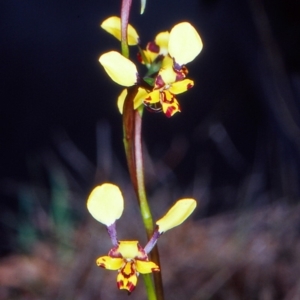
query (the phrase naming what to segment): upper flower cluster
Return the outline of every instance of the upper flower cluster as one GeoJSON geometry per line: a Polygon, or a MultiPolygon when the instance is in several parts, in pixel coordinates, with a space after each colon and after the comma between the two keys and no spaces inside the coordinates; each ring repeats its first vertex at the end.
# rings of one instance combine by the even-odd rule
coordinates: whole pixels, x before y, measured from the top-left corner
{"type": "MultiPolygon", "coordinates": [[[[183,22],[174,26],[170,32],[166,31],[158,34],[154,41],[148,43],[144,51],[140,46],[140,40],[136,30],[129,23],[128,28],[128,45],[138,45],[139,51],[138,58],[140,62],[146,66],[148,70],[145,76],[140,75],[135,64],[130,60],[121,55],[119,52],[113,51],[107,52],[100,56],[99,61],[102,65],[109,76],[117,83],[123,86],[129,87],[134,85],[138,85],[138,92],[134,99],[134,110],[143,104],[151,110],[156,111],[162,110],[168,118],[172,116],[181,109],[175,95],[182,93],[193,87],[194,81],[186,78],[188,71],[185,65],[195,59],[197,55],[201,52],[203,46],[201,38],[194,27],[189,22],[183,22]]],[[[121,38],[121,22],[119,17],[110,17],[101,24],[101,27],[120,40],[121,38]]],[[[123,90],[118,99],[118,106],[121,113],[123,109],[123,104],[127,94],[127,89],[123,90]]]]}
{"type": "Polygon", "coordinates": [[[117,281],[117,285],[119,289],[125,289],[130,293],[133,291],[137,283],[138,274],[145,274],[157,271],[160,271],[159,266],[153,262],[149,261],[148,254],[155,245],[161,234],[172,228],[181,224],[194,210],[197,202],[193,199],[182,199],[177,201],[164,217],[155,222],[157,226],[152,236],[144,248],[140,245],[138,241],[118,241],[117,236],[115,222],[122,215],[124,207],[124,202],[122,194],[119,188],[115,185],[109,183],[105,183],[95,188],[91,193],[87,201],[87,207],[92,216],[98,221],[107,226],[109,235],[112,241],[113,247],[106,256],[99,257],[96,262],[98,266],[111,270],[118,270],[117,281]]]}

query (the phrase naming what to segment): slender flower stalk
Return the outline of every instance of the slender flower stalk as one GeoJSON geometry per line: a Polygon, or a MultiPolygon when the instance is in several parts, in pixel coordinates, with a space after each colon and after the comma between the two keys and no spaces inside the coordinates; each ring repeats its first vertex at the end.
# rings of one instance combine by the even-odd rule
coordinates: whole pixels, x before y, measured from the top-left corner
{"type": "MultiPolygon", "coordinates": [[[[141,214],[146,231],[147,238],[150,239],[154,229],[152,215],[148,204],[144,182],[144,174],[142,148],[141,132],[142,128],[142,110],[134,110],[133,101],[138,91],[138,87],[133,87],[132,89],[128,89],[128,93],[124,103],[123,123],[124,145],[127,161],[132,182],[138,198],[141,214]]],[[[132,0],[122,0],[121,15],[121,43],[122,55],[128,58],[129,56],[129,49],[127,39],[127,29],[129,21],[129,16],[132,0]]],[[[149,300],[164,300],[161,272],[156,272],[154,276],[155,289],[154,291],[152,280],[150,274],[145,274],[144,278],[147,294],[149,300]]],[[[151,255],[152,260],[158,265],[160,265],[159,254],[157,246],[156,245],[151,255]]]]}
{"type": "MultiPolygon", "coordinates": [[[[144,180],[144,171],[142,149],[142,140],[141,136],[142,130],[142,113],[141,115],[137,109],[135,112],[135,132],[134,136],[135,152],[136,171],[137,185],[137,192],[139,200],[141,213],[148,239],[150,239],[154,231],[153,220],[150,208],[148,204],[145,187],[144,180]]],[[[162,281],[161,272],[153,273],[156,292],[158,300],[163,300],[164,298],[163,288],[162,281]]],[[[154,262],[160,266],[160,261],[158,248],[156,245],[151,252],[151,258],[154,262]]]]}
{"type": "Polygon", "coordinates": [[[129,18],[130,10],[132,2],[132,0],[122,0],[121,11],[121,47],[122,55],[126,57],[127,58],[129,58],[129,49],[127,39],[127,30],[129,18]]]}

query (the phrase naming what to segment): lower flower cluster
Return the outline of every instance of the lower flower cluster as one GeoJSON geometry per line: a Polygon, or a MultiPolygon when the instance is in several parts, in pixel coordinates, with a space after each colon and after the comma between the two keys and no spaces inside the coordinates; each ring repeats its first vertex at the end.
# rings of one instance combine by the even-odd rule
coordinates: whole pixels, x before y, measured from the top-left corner
{"type": "Polygon", "coordinates": [[[135,289],[139,274],[146,274],[160,271],[159,267],[156,263],[149,261],[148,254],[152,250],[161,234],[172,228],[181,224],[193,212],[196,207],[196,201],[190,198],[178,200],[164,216],[156,222],[156,227],[152,236],[144,248],[140,245],[138,241],[119,241],[117,238],[116,225],[116,221],[122,214],[124,206],[124,202],[122,194],[119,188],[115,185],[108,183],[104,183],[93,190],[87,200],[87,207],[92,216],[98,221],[107,226],[108,233],[111,239],[113,246],[106,256],[101,256],[96,260],[96,264],[100,267],[110,270],[114,270],[118,271],[117,280],[117,285],[119,289],[125,289],[130,293],[135,289]]]}
{"type": "Polygon", "coordinates": [[[125,289],[131,293],[134,289],[137,283],[137,279],[140,274],[145,274],[153,272],[160,271],[159,266],[153,262],[149,261],[148,256],[143,248],[139,245],[138,241],[119,241],[117,246],[116,246],[109,251],[108,256],[103,256],[98,258],[96,262],[98,266],[106,269],[113,270],[118,270],[117,285],[119,289],[125,289]]]}

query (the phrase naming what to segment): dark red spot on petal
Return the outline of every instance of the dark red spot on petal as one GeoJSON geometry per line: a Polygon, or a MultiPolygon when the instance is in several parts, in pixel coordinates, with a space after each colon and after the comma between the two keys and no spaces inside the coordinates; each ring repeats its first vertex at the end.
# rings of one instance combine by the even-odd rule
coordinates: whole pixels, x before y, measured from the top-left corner
{"type": "Polygon", "coordinates": [[[165,114],[169,119],[171,117],[173,112],[175,108],[171,106],[169,106],[165,113],[165,114]]]}
{"type": "Polygon", "coordinates": [[[134,262],[127,262],[123,268],[121,270],[122,275],[126,278],[130,278],[131,276],[135,274],[135,266],[134,262]]]}
{"type": "Polygon", "coordinates": [[[142,57],[140,53],[137,53],[137,58],[140,63],[143,63],[143,61],[142,57]]]}
{"type": "Polygon", "coordinates": [[[167,93],[163,91],[163,92],[160,93],[160,98],[163,103],[172,104],[176,98],[175,97],[171,92],[167,93]],[[169,98],[167,96],[168,94],[169,98]]]}
{"type": "Polygon", "coordinates": [[[134,288],[135,290],[135,285],[133,283],[129,282],[128,281],[127,286],[129,293],[133,292],[134,288]]]}
{"type": "Polygon", "coordinates": [[[118,281],[117,282],[117,286],[119,290],[124,284],[122,280],[118,281]]]}
{"type": "Polygon", "coordinates": [[[187,85],[187,89],[191,89],[194,85],[195,84],[190,83],[187,85]]]}
{"type": "Polygon", "coordinates": [[[160,49],[160,47],[154,42],[150,42],[147,44],[147,48],[146,46],[147,50],[148,50],[154,53],[159,53],[160,49]]]}
{"type": "Polygon", "coordinates": [[[162,78],[161,75],[158,75],[155,80],[155,88],[158,89],[163,87],[164,85],[165,87],[165,83],[162,78]]]}

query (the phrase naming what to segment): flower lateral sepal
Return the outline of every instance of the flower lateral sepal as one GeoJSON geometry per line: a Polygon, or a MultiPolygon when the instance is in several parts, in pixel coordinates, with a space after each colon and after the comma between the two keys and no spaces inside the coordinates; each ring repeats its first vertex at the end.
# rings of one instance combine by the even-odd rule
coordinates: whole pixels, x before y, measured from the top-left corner
{"type": "Polygon", "coordinates": [[[202,51],[203,45],[202,41],[198,33],[194,27],[190,23],[186,22],[181,23],[177,24],[171,29],[169,38],[168,49],[170,55],[175,61],[178,66],[182,66],[194,60],[198,55],[202,51]]]}
{"type": "Polygon", "coordinates": [[[96,261],[96,264],[100,267],[110,270],[116,270],[120,269],[123,265],[124,262],[122,258],[117,258],[109,256],[101,256],[103,257],[99,257],[96,261]]]}
{"type": "Polygon", "coordinates": [[[158,225],[158,230],[159,234],[161,234],[179,225],[185,221],[195,209],[197,205],[196,201],[193,199],[188,198],[184,199],[178,200],[164,216],[155,223],[158,225]]]}
{"type": "Polygon", "coordinates": [[[120,85],[128,87],[135,85],[138,81],[139,78],[137,69],[134,63],[120,54],[120,53],[115,51],[111,51],[101,55],[99,59],[100,64],[101,64],[111,79],[120,85]]]}
{"type": "Polygon", "coordinates": [[[114,226],[115,221],[120,218],[123,212],[124,206],[124,202],[122,194],[118,186],[110,183],[105,183],[101,185],[96,187],[95,187],[88,197],[87,204],[87,208],[91,215],[99,222],[107,226],[108,227],[112,226],[112,231],[114,226]]]}

